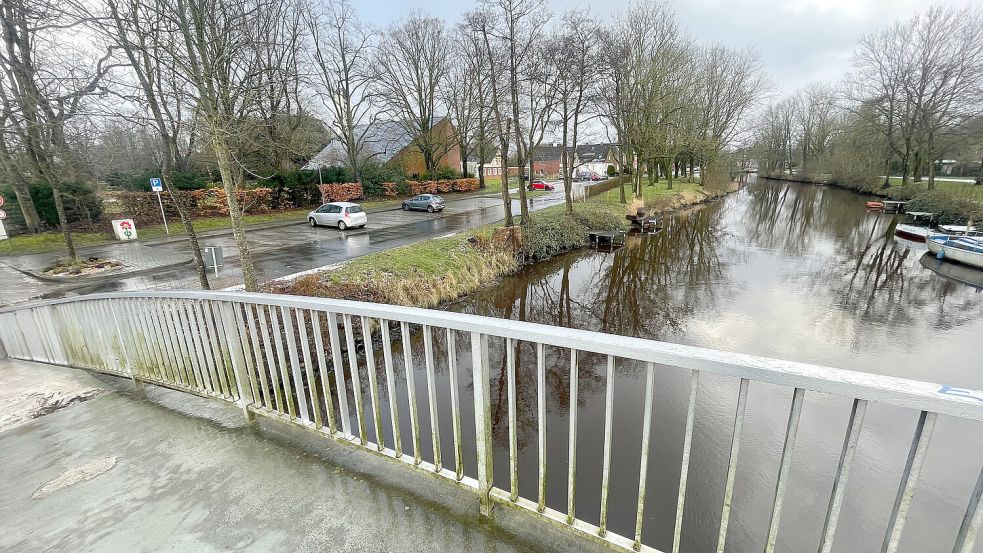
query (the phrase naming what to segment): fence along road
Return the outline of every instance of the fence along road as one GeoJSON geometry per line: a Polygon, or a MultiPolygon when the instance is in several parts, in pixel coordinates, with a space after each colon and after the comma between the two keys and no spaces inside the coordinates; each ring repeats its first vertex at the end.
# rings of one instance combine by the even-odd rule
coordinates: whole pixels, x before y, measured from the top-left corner
{"type": "MultiPolygon", "coordinates": [[[[597,543],[622,549],[658,553],[642,536],[653,394],[662,364],[690,371],[691,377],[671,552],[679,553],[699,379],[704,372],[740,379],[716,549],[725,550],[749,387],[752,381],[787,387],[791,403],[764,552],[774,551],[803,402],[808,392],[830,393],[853,401],[817,551],[830,552],[868,403],[875,402],[908,408],[917,421],[880,551],[897,551],[938,415],[983,422],[983,392],[695,347],[473,315],[368,303],[280,295],[216,292],[133,292],[89,295],[0,310],[0,356],[92,370],[131,379],[138,389],[149,383],[239,405],[248,421],[259,415],[294,424],[444,478],[476,493],[483,515],[490,515],[493,504],[511,507],[597,543]],[[574,375],[583,356],[603,356],[607,372],[600,516],[597,524],[577,518],[577,417],[573,408],[568,427],[547,430],[569,437],[569,461],[566,513],[546,506],[546,348],[558,348],[574,375]],[[614,409],[612,375],[628,363],[645,364],[645,394],[637,493],[628,498],[609,495],[614,409]],[[539,462],[537,496],[519,495],[514,351],[520,343],[535,348],[537,381],[536,412],[539,462]],[[489,344],[501,345],[508,389],[509,490],[494,486],[489,344]],[[453,452],[441,452],[435,374],[438,367],[450,376],[453,452]],[[635,535],[619,535],[606,528],[610,502],[635,502],[635,535]],[[417,398],[414,377],[411,332],[423,335],[427,395],[417,398]],[[464,474],[464,432],[474,433],[477,478],[464,474]],[[422,459],[420,416],[430,417],[434,462],[422,459]],[[408,412],[399,413],[395,368],[401,358],[408,397],[408,412]],[[474,428],[463,428],[461,401],[474,401],[474,428]],[[434,334],[446,336],[449,355],[435,356],[434,334]],[[461,398],[457,381],[471,377],[473,398],[461,398]],[[470,367],[459,366],[455,351],[469,349],[470,367]],[[409,416],[410,436],[401,435],[400,416],[409,416]],[[388,403],[388,420],[383,420],[383,385],[388,403]],[[375,344],[382,350],[381,370],[375,344]],[[368,389],[368,407],[360,390],[368,389]]],[[[975,484],[951,552],[972,553],[982,520],[983,470],[975,484]]],[[[569,381],[570,405],[577,405],[577,377],[569,381]]]]}

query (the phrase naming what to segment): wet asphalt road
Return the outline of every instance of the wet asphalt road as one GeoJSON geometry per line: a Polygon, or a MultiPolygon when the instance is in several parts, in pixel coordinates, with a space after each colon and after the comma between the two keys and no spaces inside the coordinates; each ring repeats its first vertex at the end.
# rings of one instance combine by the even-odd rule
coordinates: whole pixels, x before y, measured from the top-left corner
{"type": "MultiPolygon", "coordinates": [[[[404,212],[399,209],[370,213],[366,228],[343,231],[325,227],[311,228],[303,220],[294,225],[248,232],[248,238],[258,278],[261,282],[316,268],[334,264],[356,257],[499,221],[504,218],[504,210],[498,196],[478,196],[459,200],[448,200],[444,212],[431,214],[426,212],[404,212]]],[[[192,264],[187,264],[173,269],[68,289],[62,289],[45,297],[116,291],[154,289],[198,289],[197,277],[192,264]]],[[[231,234],[202,240],[201,247],[222,246],[226,265],[210,276],[212,287],[218,289],[242,284],[242,274],[234,241],[231,234]]],[[[563,203],[562,184],[556,182],[557,190],[529,200],[531,210],[536,210],[563,203]]],[[[182,240],[154,246],[172,252],[190,252],[188,243],[182,240]]],[[[512,208],[514,216],[519,214],[519,201],[513,200],[512,208]]]]}

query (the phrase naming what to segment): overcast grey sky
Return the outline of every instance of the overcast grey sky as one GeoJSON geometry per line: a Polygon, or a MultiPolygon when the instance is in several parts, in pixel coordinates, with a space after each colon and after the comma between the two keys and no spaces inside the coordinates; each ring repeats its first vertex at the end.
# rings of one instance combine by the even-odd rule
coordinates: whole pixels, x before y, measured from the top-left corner
{"type": "MultiPolygon", "coordinates": [[[[687,0],[673,2],[681,27],[702,43],[717,42],[730,46],[754,48],[761,54],[765,67],[779,91],[791,91],[813,81],[837,81],[849,70],[851,52],[861,36],[898,18],[905,19],[927,8],[931,4],[924,0],[687,0]]],[[[476,4],[471,0],[352,0],[364,20],[378,26],[384,26],[417,8],[451,21],[476,4]]],[[[628,5],[630,0],[549,0],[554,12],[559,13],[571,8],[586,7],[603,19],[628,5]]],[[[983,0],[938,0],[935,4],[961,6],[983,5],[983,0]]]]}

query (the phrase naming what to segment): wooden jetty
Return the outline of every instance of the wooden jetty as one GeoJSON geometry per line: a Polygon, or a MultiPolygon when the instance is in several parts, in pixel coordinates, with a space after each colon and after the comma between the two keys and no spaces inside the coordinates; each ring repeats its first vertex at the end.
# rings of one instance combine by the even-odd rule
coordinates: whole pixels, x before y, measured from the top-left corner
{"type": "Polygon", "coordinates": [[[626,233],[623,231],[599,231],[591,230],[587,232],[590,244],[595,247],[619,247],[624,245],[626,233]]]}
{"type": "Polygon", "coordinates": [[[658,225],[656,216],[646,216],[646,212],[643,210],[638,210],[635,215],[626,215],[626,219],[630,222],[633,231],[642,232],[656,232],[661,230],[658,225]]]}

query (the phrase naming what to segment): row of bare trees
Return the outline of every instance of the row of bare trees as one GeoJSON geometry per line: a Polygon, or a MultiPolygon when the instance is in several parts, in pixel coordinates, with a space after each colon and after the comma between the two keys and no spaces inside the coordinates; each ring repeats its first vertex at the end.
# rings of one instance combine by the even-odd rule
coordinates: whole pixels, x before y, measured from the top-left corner
{"type": "Polygon", "coordinates": [[[777,101],[764,112],[756,132],[756,155],[765,170],[810,173],[831,173],[861,180],[882,174],[884,188],[894,167],[905,185],[927,176],[929,190],[935,187],[935,168],[939,159],[982,142],[980,119],[983,114],[983,10],[977,7],[932,7],[908,20],[898,21],[861,39],[853,55],[854,70],[836,85],[816,84],[777,101]]]}
{"type": "MultiPolygon", "coordinates": [[[[94,126],[112,130],[138,128],[142,148],[151,143],[167,194],[175,195],[174,172],[185,169],[192,155],[206,154],[224,188],[247,291],[258,287],[236,192],[249,181],[267,177],[248,161],[258,142],[275,169],[288,169],[294,162],[296,135],[315,117],[343,153],[341,162],[358,181],[378,150],[379,123],[402,129],[432,175],[448,152],[458,148],[466,177],[469,159],[477,159],[477,174],[484,187],[485,165],[500,158],[502,179],[507,181],[510,163],[532,170],[535,153],[544,142],[559,142],[568,209],[572,211],[577,146],[589,135],[607,135],[620,152],[622,165],[631,169],[636,194],[640,194],[642,174],[672,176],[669,166],[684,157],[708,170],[743,130],[746,116],[764,89],[764,75],[755,55],[718,46],[698,46],[685,37],[667,3],[636,3],[607,26],[586,11],[572,11],[554,17],[544,0],[482,0],[459,21],[450,23],[418,11],[380,31],[361,21],[349,0],[20,0],[8,0],[0,8],[3,47],[0,57],[0,173],[14,188],[29,231],[41,228],[27,185],[41,181],[51,188],[69,255],[77,258],[62,199],[60,184],[80,178],[79,163],[98,147],[86,132],[94,126]],[[447,116],[454,132],[436,133],[433,126],[447,116]]],[[[191,217],[175,202],[195,257],[202,288],[209,286],[191,217]]],[[[529,221],[526,191],[519,176],[520,225],[529,221]]],[[[509,186],[501,186],[508,224],[513,224],[509,186]]]]}

